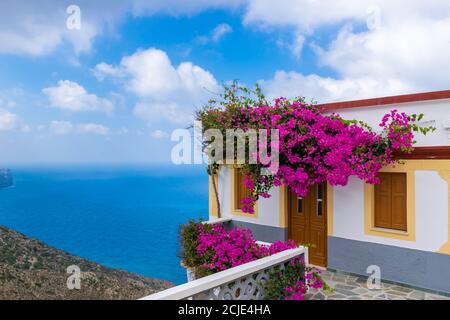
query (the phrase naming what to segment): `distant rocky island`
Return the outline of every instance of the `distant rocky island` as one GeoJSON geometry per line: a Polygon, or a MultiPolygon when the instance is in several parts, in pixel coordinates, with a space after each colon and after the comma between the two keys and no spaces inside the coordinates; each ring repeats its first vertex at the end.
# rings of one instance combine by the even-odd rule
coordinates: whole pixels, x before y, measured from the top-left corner
{"type": "Polygon", "coordinates": [[[173,286],[170,282],[141,276],[121,270],[109,268],[51,247],[38,240],[29,238],[22,234],[5,227],[0,226],[0,300],[23,299],[129,299],[137,299],[173,286]],[[81,271],[80,289],[68,289],[67,280],[72,275],[67,273],[67,267],[77,265],[81,271]]]}
{"type": "Polygon", "coordinates": [[[13,179],[12,174],[10,169],[0,169],[0,189],[9,187],[13,185],[13,179]]]}

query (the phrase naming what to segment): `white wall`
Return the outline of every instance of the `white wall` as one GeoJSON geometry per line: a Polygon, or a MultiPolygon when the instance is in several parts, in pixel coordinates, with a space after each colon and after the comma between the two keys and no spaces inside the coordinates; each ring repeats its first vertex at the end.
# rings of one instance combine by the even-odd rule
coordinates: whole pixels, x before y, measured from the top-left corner
{"type": "MultiPolygon", "coordinates": [[[[436,171],[415,171],[416,205],[416,241],[407,241],[369,235],[365,235],[364,230],[364,183],[356,177],[351,177],[347,186],[343,187],[337,186],[333,188],[334,192],[333,236],[349,239],[403,247],[413,249],[435,252],[448,240],[448,186],[446,181],[442,179],[436,171]]],[[[223,217],[229,217],[236,221],[241,221],[258,224],[279,227],[279,188],[274,188],[270,192],[271,198],[265,199],[261,198],[258,202],[258,218],[233,215],[231,211],[231,169],[224,167],[219,171],[219,193],[223,217]]]]}
{"type": "MultiPolygon", "coordinates": [[[[416,197],[416,242],[366,235],[364,233],[364,183],[355,177],[350,178],[348,186],[334,188],[334,229],[333,236],[356,240],[383,244],[435,252],[448,240],[448,185],[435,171],[416,171],[415,175],[416,197]]],[[[397,108],[400,112],[425,114],[423,121],[432,121],[437,130],[427,136],[415,135],[419,146],[442,146],[450,144],[450,131],[444,128],[445,123],[450,121],[450,100],[433,101],[409,103],[363,108],[336,110],[344,119],[356,119],[364,121],[377,130],[382,117],[392,109],[397,108]]],[[[231,197],[230,193],[231,169],[223,166],[219,174],[219,193],[223,217],[230,217],[235,220],[272,226],[279,226],[279,188],[274,188],[270,191],[271,198],[258,200],[259,213],[257,218],[237,216],[231,213],[231,197]]]]}
{"type": "Polygon", "coordinates": [[[258,201],[258,217],[256,218],[233,215],[231,211],[231,185],[230,187],[231,179],[231,169],[227,167],[222,167],[219,173],[219,191],[221,208],[223,217],[228,217],[233,218],[233,220],[278,227],[279,225],[279,188],[272,188],[269,193],[272,197],[268,198],[260,198],[258,201]]]}
{"type": "Polygon", "coordinates": [[[333,236],[349,239],[376,243],[434,252],[438,250],[448,240],[448,187],[446,181],[441,178],[436,171],[416,171],[415,175],[416,201],[416,240],[415,242],[368,235],[364,234],[364,183],[355,177],[350,178],[348,186],[343,187],[334,187],[334,225],[333,236]]]}
{"type": "Polygon", "coordinates": [[[444,126],[446,122],[450,122],[450,100],[437,100],[435,101],[430,101],[398,104],[372,107],[356,108],[337,110],[334,112],[339,114],[345,119],[349,120],[354,119],[361,120],[367,123],[376,131],[380,130],[379,125],[383,116],[391,110],[396,109],[400,112],[404,112],[408,114],[418,114],[423,113],[425,116],[422,122],[429,121],[434,121],[434,125],[437,130],[426,136],[416,134],[417,146],[442,146],[450,144],[450,130],[445,129],[444,126]]]}

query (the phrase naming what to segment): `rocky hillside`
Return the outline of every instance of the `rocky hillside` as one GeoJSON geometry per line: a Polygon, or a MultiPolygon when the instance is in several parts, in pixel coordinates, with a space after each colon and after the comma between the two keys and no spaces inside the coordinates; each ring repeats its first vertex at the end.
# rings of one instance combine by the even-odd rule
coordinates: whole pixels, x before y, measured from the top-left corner
{"type": "Polygon", "coordinates": [[[87,260],[51,247],[35,239],[32,239],[10,229],[0,226],[0,299],[136,299],[170,287],[172,284],[166,281],[148,278],[120,270],[108,268],[87,260]],[[67,266],[75,265],[79,267],[81,271],[80,289],[68,290],[67,285],[67,280],[70,274],[66,273],[67,266]]]}

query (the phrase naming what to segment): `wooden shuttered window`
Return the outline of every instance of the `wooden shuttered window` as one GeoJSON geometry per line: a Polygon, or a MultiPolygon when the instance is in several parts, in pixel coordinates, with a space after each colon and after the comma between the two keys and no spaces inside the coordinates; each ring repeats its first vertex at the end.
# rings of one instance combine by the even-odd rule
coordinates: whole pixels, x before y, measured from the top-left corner
{"type": "Polygon", "coordinates": [[[398,230],[403,231],[407,231],[407,192],[406,173],[379,173],[380,183],[381,184],[375,185],[374,222],[375,227],[398,230]]]}
{"type": "Polygon", "coordinates": [[[243,209],[242,208],[242,200],[247,197],[251,196],[252,191],[244,187],[244,179],[245,175],[241,169],[234,169],[236,170],[235,175],[235,189],[234,187],[235,193],[235,208],[239,210],[243,209]]]}

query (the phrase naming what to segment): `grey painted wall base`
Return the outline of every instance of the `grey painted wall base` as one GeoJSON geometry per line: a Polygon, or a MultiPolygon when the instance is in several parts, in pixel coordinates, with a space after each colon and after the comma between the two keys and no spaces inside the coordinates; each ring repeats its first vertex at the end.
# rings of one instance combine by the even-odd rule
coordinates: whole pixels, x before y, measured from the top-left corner
{"type": "Polygon", "coordinates": [[[251,229],[254,236],[256,240],[267,242],[274,242],[278,240],[285,241],[287,238],[287,228],[283,228],[271,226],[256,224],[245,222],[233,220],[227,224],[230,227],[241,226],[245,228],[251,229]]]}
{"type": "Polygon", "coordinates": [[[426,289],[448,293],[450,293],[450,255],[423,251],[373,243],[346,239],[337,237],[328,236],[328,268],[368,276],[366,272],[368,266],[373,265],[379,266],[381,270],[381,278],[388,280],[426,289]]]}

